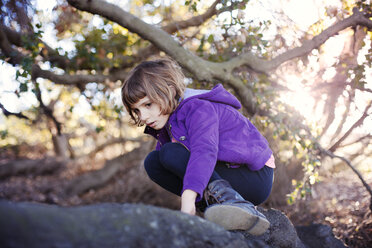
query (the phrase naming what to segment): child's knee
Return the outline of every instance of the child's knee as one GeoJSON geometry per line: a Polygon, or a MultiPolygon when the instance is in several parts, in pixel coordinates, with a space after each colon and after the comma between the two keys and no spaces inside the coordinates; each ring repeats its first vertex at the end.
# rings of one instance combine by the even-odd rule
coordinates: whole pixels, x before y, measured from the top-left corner
{"type": "Polygon", "coordinates": [[[159,159],[161,164],[166,168],[170,169],[174,166],[178,166],[180,163],[187,162],[189,158],[189,153],[181,144],[175,143],[165,143],[167,144],[163,145],[159,152],[159,159]]]}
{"type": "Polygon", "coordinates": [[[150,175],[152,170],[156,167],[159,162],[159,151],[151,151],[147,156],[144,161],[144,167],[147,173],[148,174],[150,175]]]}

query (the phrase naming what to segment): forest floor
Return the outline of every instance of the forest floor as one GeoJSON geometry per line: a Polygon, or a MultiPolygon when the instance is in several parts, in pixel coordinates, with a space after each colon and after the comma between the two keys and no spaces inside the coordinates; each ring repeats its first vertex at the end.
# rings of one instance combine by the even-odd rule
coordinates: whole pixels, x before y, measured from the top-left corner
{"type": "MultiPolygon", "coordinates": [[[[336,237],[342,240],[347,246],[355,248],[363,248],[372,247],[372,216],[369,206],[371,200],[370,196],[357,177],[352,173],[350,169],[340,171],[321,176],[321,181],[314,186],[312,197],[299,201],[292,205],[283,207],[275,207],[286,213],[294,225],[305,225],[313,223],[321,223],[331,226],[336,237]]],[[[124,175],[117,175],[111,180],[109,184],[98,190],[92,190],[83,195],[65,199],[59,196],[58,191],[70,179],[83,172],[67,166],[65,169],[50,175],[33,175],[15,176],[8,178],[0,179],[0,199],[4,198],[16,201],[26,201],[50,203],[64,206],[90,204],[101,202],[124,202],[121,198],[123,194],[123,186],[122,179],[124,175]],[[46,189],[55,188],[55,192],[46,189]],[[71,171],[67,171],[69,167],[71,171]]],[[[154,192],[146,192],[148,193],[141,195],[143,202],[158,205],[165,205],[163,201],[152,203],[154,192]]],[[[372,186],[372,173],[368,172],[364,177],[368,184],[372,186]]],[[[165,195],[157,198],[167,199],[170,195],[165,195]]],[[[178,204],[169,207],[176,208],[178,204]]],[[[138,169],[132,173],[139,173],[138,169]]],[[[134,200],[137,202],[142,200],[134,200]]]]}
{"type": "MultiPolygon", "coordinates": [[[[347,246],[355,248],[368,248],[372,247],[372,214],[369,208],[372,199],[366,189],[362,184],[360,180],[348,167],[347,169],[327,175],[322,177],[321,182],[316,183],[314,187],[312,196],[302,201],[299,201],[294,204],[281,209],[290,218],[294,225],[305,225],[313,223],[319,223],[328,225],[332,227],[333,232],[337,238],[341,239],[347,246]]],[[[368,184],[372,187],[372,172],[363,175],[368,184]]]]}

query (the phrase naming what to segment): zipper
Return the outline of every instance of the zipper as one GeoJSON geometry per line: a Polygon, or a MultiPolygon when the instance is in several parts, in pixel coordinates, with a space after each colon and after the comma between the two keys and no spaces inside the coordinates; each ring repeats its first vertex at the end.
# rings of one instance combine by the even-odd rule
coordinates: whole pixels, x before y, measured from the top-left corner
{"type": "Polygon", "coordinates": [[[170,123],[168,128],[171,141],[171,143],[173,139],[177,141],[176,142],[180,144],[186,149],[190,152],[190,150],[186,147],[187,146],[182,143],[183,142],[178,141],[175,137],[174,138],[172,132],[171,131],[171,127],[172,127],[170,123]]]}

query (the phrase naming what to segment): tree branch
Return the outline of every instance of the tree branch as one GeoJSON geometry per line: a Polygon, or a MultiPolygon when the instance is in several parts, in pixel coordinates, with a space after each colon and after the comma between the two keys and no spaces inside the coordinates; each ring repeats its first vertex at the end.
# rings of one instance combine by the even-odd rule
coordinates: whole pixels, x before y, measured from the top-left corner
{"type": "MultiPolygon", "coordinates": [[[[39,43],[43,44],[44,48],[46,52],[41,51],[40,55],[44,58],[44,61],[48,61],[53,65],[55,65],[63,69],[67,69],[68,65],[70,64],[70,60],[66,57],[61,55],[55,50],[41,40],[39,38],[38,40],[39,43]]],[[[2,24],[3,31],[7,38],[10,43],[14,45],[19,47],[23,47],[24,45],[22,39],[22,37],[27,37],[32,40],[34,34],[32,33],[21,33],[11,29],[3,25],[2,24]]]]}
{"type": "Polygon", "coordinates": [[[318,35],[313,38],[313,39],[305,41],[301,47],[297,47],[293,49],[289,50],[269,61],[262,59],[257,57],[251,53],[246,53],[241,55],[234,58],[229,61],[225,62],[226,66],[233,68],[239,67],[243,65],[247,65],[257,72],[261,72],[266,73],[276,68],[280,65],[285,62],[302,56],[309,53],[314,49],[319,47],[327,40],[331,37],[335,35],[339,32],[349,27],[354,27],[360,25],[366,27],[370,30],[372,29],[372,21],[366,17],[357,8],[353,8],[353,15],[345,19],[338,22],[326,29],[318,35]]]}
{"type": "Polygon", "coordinates": [[[221,0],[216,0],[208,9],[205,13],[201,14],[202,15],[195,16],[187,20],[179,21],[171,23],[161,28],[168,33],[173,33],[181,29],[183,29],[194,26],[199,26],[216,14],[222,13],[224,11],[217,11],[216,7],[219,2],[220,4],[221,0]]]}
{"type": "Polygon", "coordinates": [[[57,84],[72,85],[80,86],[81,87],[91,82],[103,83],[107,81],[114,82],[118,80],[122,80],[123,81],[126,77],[127,73],[121,70],[114,72],[109,75],[98,74],[96,75],[80,75],[82,74],[74,75],[65,74],[59,75],[54,73],[48,70],[42,70],[38,65],[34,65],[32,72],[32,75],[36,78],[42,77],[40,78],[48,79],[53,82],[57,84]]]}
{"type": "Polygon", "coordinates": [[[22,119],[25,119],[30,120],[29,118],[21,113],[14,113],[10,112],[7,110],[6,110],[4,106],[0,103],[0,108],[5,116],[7,116],[7,117],[12,115],[22,119]]]}
{"type": "Polygon", "coordinates": [[[372,134],[368,134],[366,135],[365,135],[349,143],[341,145],[339,145],[339,149],[341,147],[346,147],[354,144],[357,143],[361,142],[366,139],[370,140],[372,138],[372,134]]]}
{"type": "Polygon", "coordinates": [[[322,149],[324,148],[319,147],[319,150],[324,154],[332,158],[336,158],[340,159],[346,163],[353,171],[359,178],[362,182],[364,186],[367,190],[371,196],[370,205],[369,207],[372,212],[372,192],[371,188],[368,184],[364,179],[357,169],[353,166],[349,160],[341,156],[336,155],[330,151],[328,150],[322,149]]]}
{"type": "Polygon", "coordinates": [[[40,89],[35,80],[37,79],[33,78],[32,79],[34,83],[36,92],[35,93],[36,97],[39,102],[41,108],[45,115],[52,120],[53,124],[54,123],[57,130],[58,137],[59,135],[60,137],[62,133],[61,128],[61,123],[59,123],[53,114],[53,110],[46,106],[43,101],[42,98],[40,89]]]}
{"type": "Polygon", "coordinates": [[[15,65],[20,64],[23,58],[23,55],[16,50],[12,48],[12,47],[3,29],[2,25],[0,25],[0,49],[1,49],[3,54],[7,57],[5,60],[7,62],[13,65],[15,65]]]}
{"type": "Polygon", "coordinates": [[[109,146],[117,144],[124,143],[129,141],[134,142],[140,142],[144,140],[141,138],[111,138],[113,139],[109,139],[109,141],[103,144],[99,145],[92,151],[87,154],[80,156],[80,158],[83,157],[92,157],[96,154],[104,149],[109,146]]]}
{"type": "Polygon", "coordinates": [[[117,23],[130,31],[139,35],[144,39],[149,41],[158,48],[177,60],[182,66],[188,70],[200,80],[207,80],[211,81],[213,73],[214,72],[205,65],[211,63],[204,60],[191,53],[190,51],[186,50],[165,31],[153,25],[147,24],[137,17],[125,11],[113,4],[98,0],[84,0],[80,1],[74,0],[68,0],[69,4],[80,10],[89,12],[93,14],[97,14],[117,23]]]}
{"type": "Polygon", "coordinates": [[[345,106],[345,110],[342,117],[341,121],[340,121],[338,126],[337,129],[333,135],[331,139],[332,140],[336,139],[340,134],[342,130],[346,120],[350,112],[351,103],[353,99],[355,96],[355,92],[350,92],[351,90],[349,92],[349,97],[347,98],[345,98],[345,103],[344,101],[345,106]]]}
{"type": "MultiPolygon", "coordinates": [[[[35,64],[32,67],[32,78],[36,79],[40,77],[51,81],[57,84],[74,85],[81,87],[88,83],[93,82],[98,82],[102,83],[107,81],[111,81],[124,80],[126,76],[126,72],[123,70],[119,70],[108,75],[99,74],[95,75],[71,75],[67,74],[61,75],[56,74],[48,70],[42,70],[39,65],[35,64]]],[[[21,53],[12,47],[3,31],[2,26],[0,26],[0,47],[4,54],[8,58],[5,60],[13,65],[20,65],[27,56],[21,53]]]]}
{"type": "Polygon", "coordinates": [[[330,148],[329,149],[330,152],[334,152],[340,145],[350,134],[354,129],[362,124],[365,118],[369,116],[368,113],[368,111],[372,105],[372,102],[370,102],[366,107],[363,114],[362,115],[350,128],[343,136],[330,148]]]}
{"type": "Polygon", "coordinates": [[[107,160],[104,167],[101,169],[86,173],[81,176],[74,179],[69,183],[65,189],[66,194],[71,196],[74,195],[78,195],[90,189],[100,187],[106,183],[118,172],[120,168],[124,167],[126,170],[130,170],[138,165],[138,164],[148,152],[151,148],[153,142],[145,142],[138,148],[136,148],[130,152],[119,156],[111,160],[107,160]]]}

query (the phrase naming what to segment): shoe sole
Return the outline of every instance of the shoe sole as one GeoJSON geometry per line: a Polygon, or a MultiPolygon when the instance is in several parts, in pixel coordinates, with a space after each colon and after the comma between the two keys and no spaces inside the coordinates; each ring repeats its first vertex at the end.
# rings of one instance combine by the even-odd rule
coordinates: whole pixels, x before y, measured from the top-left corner
{"type": "Polygon", "coordinates": [[[251,234],[256,236],[261,235],[270,227],[270,222],[267,220],[256,215],[250,213],[237,206],[217,204],[207,208],[204,214],[204,218],[219,225],[223,227],[227,230],[244,230],[251,234]]]}

